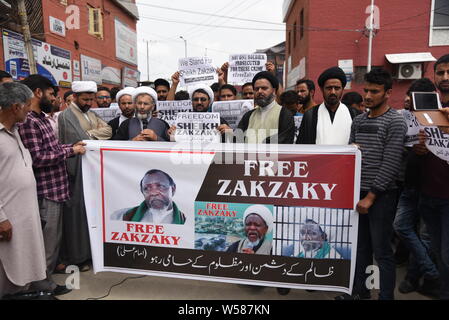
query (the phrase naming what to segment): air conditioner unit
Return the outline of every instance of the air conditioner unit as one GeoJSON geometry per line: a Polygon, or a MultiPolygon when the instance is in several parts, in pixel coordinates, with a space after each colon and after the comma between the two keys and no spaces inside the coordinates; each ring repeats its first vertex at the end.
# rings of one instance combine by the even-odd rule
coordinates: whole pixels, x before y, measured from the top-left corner
{"type": "Polygon", "coordinates": [[[398,70],[398,79],[405,79],[409,80],[414,79],[421,79],[422,77],[422,64],[420,63],[403,63],[405,64],[400,64],[398,70]]]}

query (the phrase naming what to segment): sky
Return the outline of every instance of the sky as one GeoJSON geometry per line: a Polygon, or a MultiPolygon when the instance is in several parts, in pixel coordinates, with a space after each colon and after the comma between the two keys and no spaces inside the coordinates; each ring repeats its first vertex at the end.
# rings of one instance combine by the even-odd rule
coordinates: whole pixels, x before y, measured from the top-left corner
{"type": "Polygon", "coordinates": [[[230,54],[252,53],[259,49],[265,49],[285,41],[285,26],[282,15],[282,0],[170,0],[137,0],[140,19],[137,24],[138,60],[139,71],[141,72],[141,81],[148,81],[147,62],[147,42],[149,42],[149,80],[153,81],[158,78],[170,79],[172,74],[178,70],[178,59],[185,57],[185,42],[179,37],[182,36],[187,41],[187,56],[192,57],[201,57],[206,55],[212,59],[217,67],[228,61],[230,54]],[[241,19],[262,21],[266,23],[231,19],[225,18],[232,17],[241,19]],[[192,13],[194,12],[204,13],[202,15],[192,13]],[[227,17],[210,16],[212,14],[227,17]],[[276,31],[268,31],[263,29],[278,30],[276,31]],[[172,10],[160,8],[161,7],[173,9],[172,10]],[[207,26],[198,26],[200,24],[207,26]]]}

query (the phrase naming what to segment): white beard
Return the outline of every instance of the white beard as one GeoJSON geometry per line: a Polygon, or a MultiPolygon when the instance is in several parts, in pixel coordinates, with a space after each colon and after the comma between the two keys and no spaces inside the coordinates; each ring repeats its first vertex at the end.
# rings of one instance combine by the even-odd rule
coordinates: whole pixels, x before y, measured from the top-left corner
{"type": "Polygon", "coordinates": [[[246,244],[248,248],[252,249],[258,245],[260,244],[261,239],[259,239],[254,242],[252,242],[247,238],[246,244]]]}
{"type": "Polygon", "coordinates": [[[150,113],[143,114],[139,113],[137,113],[136,116],[139,120],[144,120],[150,118],[150,113]]]}

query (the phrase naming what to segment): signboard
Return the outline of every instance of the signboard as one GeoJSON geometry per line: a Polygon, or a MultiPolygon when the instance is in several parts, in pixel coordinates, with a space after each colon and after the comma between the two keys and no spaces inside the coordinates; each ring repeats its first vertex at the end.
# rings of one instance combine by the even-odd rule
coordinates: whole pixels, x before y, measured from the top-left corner
{"type": "Polygon", "coordinates": [[[205,84],[210,85],[218,81],[218,77],[216,72],[216,68],[212,65],[212,59],[207,57],[193,57],[189,58],[185,58],[179,59],[179,70],[181,82],[180,85],[183,86],[192,86],[201,83],[205,84]]]}
{"type": "Polygon", "coordinates": [[[140,79],[140,71],[136,70],[126,67],[125,66],[122,70],[122,86],[125,87],[136,87],[138,86],[138,82],[140,79]]]}
{"type": "Polygon", "coordinates": [[[267,56],[268,55],[259,53],[260,54],[234,54],[230,55],[229,61],[228,78],[228,82],[232,84],[241,85],[252,81],[255,75],[260,72],[266,70],[267,56]]]}
{"type": "Polygon", "coordinates": [[[180,112],[193,112],[192,104],[192,100],[182,100],[180,101],[158,101],[157,108],[158,114],[158,118],[163,120],[167,122],[171,126],[169,127],[176,125],[177,115],[180,112]]]}
{"type": "Polygon", "coordinates": [[[214,102],[212,106],[212,112],[218,112],[223,119],[227,121],[229,126],[233,129],[236,129],[240,121],[245,113],[249,111],[254,109],[254,100],[236,100],[232,101],[226,101],[214,102]]]}
{"type": "Polygon", "coordinates": [[[91,244],[94,272],[116,272],[278,287],[332,291],[351,293],[354,276],[357,242],[358,213],[353,210],[359,198],[361,153],[353,146],[315,146],[279,145],[268,154],[266,149],[259,151],[255,145],[234,144],[190,145],[162,142],[88,141],[82,165],[85,199],[91,244]],[[255,233],[245,230],[245,224],[254,219],[260,219],[268,226],[255,233]],[[150,187],[163,189],[164,202],[156,201],[155,193],[145,191],[150,187]],[[123,171],[123,163],[133,164],[123,171]],[[168,213],[161,217],[160,212],[168,213]]]}
{"type": "Polygon", "coordinates": [[[115,30],[116,52],[116,56],[118,59],[133,65],[137,65],[138,60],[137,57],[137,33],[119,20],[115,18],[115,30]]]}
{"type": "Polygon", "coordinates": [[[50,30],[51,32],[61,36],[64,37],[66,36],[65,23],[65,22],[54,17],[50,16],[49,15],[50,30]]]}
{"type": "Polygon", "coordinates": [[[117,85],[121,85],[121,73],[120,69],[112,67],[103,66],[101,76],[104,83],[114,84],[117,85]]]}
{"type": "Polygon", "coordinates": [[[81,56],[81,72],[82,80],[85,81],[93,81],[97,83],[98,84],[102,84],[102,65],[100,60],[88,56],[82,55],[81,56]]]}
{"type": "MultiPolygon", "coordinates": [[[[37,73],[51,80],[54,85],[65,87],[70,87],[72,79],[71,55],[70,51],[39,41],[33,39],[33,50],[37,65],[37,73]]],[[[14,80],[21,80],[29,76],[30,73],[28,60],[22,35],[8,30],[3,30],[3,43],[5,62],[5,71],[11,74],[14,80]]]]}
{"type": "Polygon", "coordinates": [[[338,63],[339,67],[343,70],[346,75],[347,81],[346,87],[343,89],[351,89],[352,78],[354,73],[354,71],[353,60],[351,59],[349,60],[339,60],[338,63]]]}
{"type": "Polygon", "coordinates": [[[73,74],[74,76],[78,76],[78,78],[81,74],[80,61],[78,60],[73,60],[73,74]]]}

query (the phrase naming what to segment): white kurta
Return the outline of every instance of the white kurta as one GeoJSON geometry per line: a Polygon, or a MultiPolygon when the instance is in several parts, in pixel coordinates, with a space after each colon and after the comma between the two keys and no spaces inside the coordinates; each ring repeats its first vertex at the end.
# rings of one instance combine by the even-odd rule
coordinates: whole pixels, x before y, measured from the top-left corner
{"type": "Polygon", "coordinates": [[[0,223],[8,219],[12,226],[12,238],[10,242],[0,241],[0,261],[6,273],[8,280],[17,286],[24,286],[31,282],[46,279],[46,265],[44,244],[38,206],[36,183],[33,172],[31,155],[23,145],[16,126],[10,133],[0,122],[0,223]]]}

